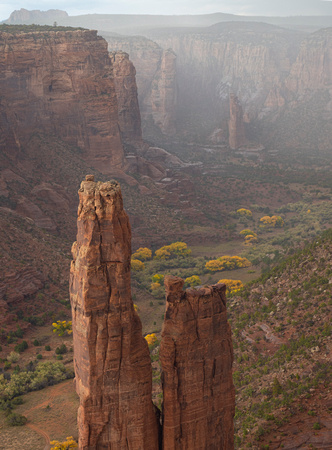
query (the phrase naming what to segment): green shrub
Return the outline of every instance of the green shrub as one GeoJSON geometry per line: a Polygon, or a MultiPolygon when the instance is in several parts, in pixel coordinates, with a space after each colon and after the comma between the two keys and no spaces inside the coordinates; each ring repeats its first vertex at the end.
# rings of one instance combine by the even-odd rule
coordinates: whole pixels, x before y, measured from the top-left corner
{"type": "Polygon", "coordinates": [[[43,358],[41,354],[37,354],[36,358],[39,360],[43,358]]]}
{"type": "Polygon", "coordinates": [[[57,355],[61,355],[67,353],[67,348],[65,344],[60,345],[62,346],[56,348],[55,352],[57,355]]]}
{"type": "Polygon", "coordinates": [[[46,351],[50,351],[51,349],[52,348],[48,345],[46,345],[45,348],[46,351]]]}
{"type": "Polygon", "coordinates": [[[27,420],[28,419],[24,416],[16,413],[11,413],[6,419],[6,421],[7,425],[12,426],[22,426],[26,424],[27,420]]]}
{"type": "Polygon", "coordinates": [[[36,346],[40,346],[40,342],[36,339],[33,341],[33,345],[36,346]]]}
{"type": "Polygon", "coordinates": [[[28,345],[26,341],[25,340],[21,342],[23,343],[21,343],[16,345],[14,349],[15,352],[21,353],[28,348],[28,345]]]}

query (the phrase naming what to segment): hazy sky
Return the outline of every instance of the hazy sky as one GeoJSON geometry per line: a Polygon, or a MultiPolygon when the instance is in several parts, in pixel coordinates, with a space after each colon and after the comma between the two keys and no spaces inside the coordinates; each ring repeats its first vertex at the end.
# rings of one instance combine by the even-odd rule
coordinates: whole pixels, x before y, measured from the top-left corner
{"type": "Polygon", "coordinates": [[[8,18],[11,12],[23,8],[30,10],[37,9],[43,10],[54,9],[61,9],[67,11],[69,15],[91,14],[93,13],[118,14],[120,13],[127,14],[201,14],[219,12],[248,15],[279,15],[283,16],[292,15],[302,15],[319,14],[323,15],[327,12],[324,7],[329,0],[212,0],[91,0],[0,0],[0,20],[4,20],[8,18]]]}

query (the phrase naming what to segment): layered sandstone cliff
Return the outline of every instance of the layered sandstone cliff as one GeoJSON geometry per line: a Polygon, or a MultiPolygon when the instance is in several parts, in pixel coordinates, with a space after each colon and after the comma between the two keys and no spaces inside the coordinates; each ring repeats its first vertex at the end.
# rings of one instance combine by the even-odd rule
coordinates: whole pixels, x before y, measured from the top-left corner
{"type": "MultiPolygon", "coordinates": [[[[235,93],[251,119],[256,118],[262,109],[271,89],[280,85],[289,72],[292,64],[295,60],[303,34],[261,23],[221,23],[205,29],[180,29],[167,32],[163,30],[150,32],[150,37],[158,43],[163,49],[172,48],[177,56],[177,78],[179,95],[178,102],[183,114],[196,120],[202,120],[203,113],[205,120],[216,121],[221,118],[228,119],[228,96],[230,91],[235,93]],[[198,109],[201,114],[197,115],[198,109]]],[[[269,107],[274,108],[276,104],[269,107]]]]}
{"type": "Polygon", "coordinates": [[[332,89],[332,28],[328,28],[314,33],[303,41],[298,55],[296,60],[292,66],[290,73],[286,81],[286,85],[290,90],[299,95],[306,93],[324,89],[332,89]]]}
{"type": "Polygon", "coordinates": [[[124,154],[119,128],[117,99],[114,85],[112,64],[108,54],[106,41],[97,35],[96,31],[80,30],[68,31],[38,31],[13,34],[0,31],[0,89],[1,93],[0,114],[1,145],[12,155],[21,151],[35,133],[53,135],[80,150],[85,160],[92,166],[105,173],[123,166],[124,154]]]}
{"type": "Polygon", "coordinates": [[[108,42],[110,51],[122,51],[127,52],[136,69],[136,77],[137,81],[138,97],[143,124],[151,122],[156,126],[165,134],[174,134],[176,129],[177,90],[176,71],[176,55],[171,49],[164,50],[154,42],[141,36],[137,37],[121,36],[114,36],[104,32],[103,35],[108,42]]]}
{"type": "Polygon", "coordinates": [[[225,286],[221,284],[183,291],[183,279],[166,275],[165,279],[166,297],[166,310],[160,352],[164,400],[163,407],[163,450],[208,449],[229,450],[233,448],[233,421],[235,402],[235,393],[232,378],[232,367],[233,353],[230,327],[227,321],[225,286]]]}
{"type": "Polygon", "coordinates": [[[229,129],[229,145],[231,149],[237,149],[246,145],[247,143],[244,124],[242,107],[238,99],[234,94],[230,94],[230,119],[228,123],[229,129]]]}
{"type": "Polygon", "coordinates": [[[120,51],[110,53],[113,69],[113,74],[117,99],[118,105],[118,110],[119,124],[123,141],[137,147],[142,147],[142,141],[141,118],[137,95],[136,74],[136,70],[127,53],[120,51]]]}
{"type": "Polygon", "coordinates": [[[173,135],[176,131],[176,112],[177,98],[176,69],[176,55],[172,49],[163,50],[161,57],[160,64],[156,72],[148,94],[144,100],[142,110],[144,116],[147,120],[151,116],[154,122],[164,134],[173,135]]]}
{"type": "Polygon", "coordinates": [[[128,215],[124,212],[120,187],[117,182],[95,183],[92,176],[87,176],[79,191],[78,226],[77,242],[72,246],[73,260],[71,267],[70,286],[73,322],[74,352],[74,362],[76,378],[76,389],[81,401],[78,414],[79,442],[79,449],[127,449],[156,450],[158,446],[158,425],[152,402],[152,375],[150,357],[147,344],[142,335],[142,326],[131,299],[130,276],[131,234],[128,215]]]}

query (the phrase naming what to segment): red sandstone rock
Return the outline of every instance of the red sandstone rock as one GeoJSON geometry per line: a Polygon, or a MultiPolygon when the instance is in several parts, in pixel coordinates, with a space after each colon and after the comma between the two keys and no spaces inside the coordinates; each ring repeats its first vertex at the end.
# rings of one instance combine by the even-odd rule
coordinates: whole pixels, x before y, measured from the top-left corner
{"type": "Polygon", "coordinates": [[[176,277],[165,276],[166,296],[166,310],[160,352],[164,398],[163,409],[163,450],[203,449],[228,450],[233,449],[233,418],[235,406],[235,395],[232,377],[232,369],[233,353],[230,327],[227,321],[225,287],[221,284],[183,291],[184,280],[176,277]]]}
{"type": "Polygon", "coordinates": [[[84,30],[74,31],[54,31],[11,34],[0,31],[0,89],[2,97],[0,108],[0,147],[4,148],[12,155],[27,144],[34,132],[56,135],[60,139],[82,150],[82,156],[92,166],[105,173],[110,173],[111,169],[123,167],[124,154],[119,130],[117,100],[114,85],[112,64],[108,54],[106,41],[94,31],[84,30]]]}
{"type": "Polygon", "coordinates": [[[106,33],[104,38],[108,40],[110,50],[123,51],[127,52],[137,71],[137,78],[138,97],[143,124],[152,121],[164,134],[174,134],[176,130],[177,87],[176,74],[176,54],[171,50],[164,50],[154,42],[142,36],[113,36],[106,33]]]}
{"type": "Polygon", "coordinates": [[[117,182],[95,183],[90,175],[81,185],[79,192],[80,202],[78,210],[78,229],[77,240],[72,247],[73,259],[71,267],[70,288],[73,320],[74,354],[74,362],[76,377],[76,389],[81,401],[78,414],[79,449],[113,449],[154,450],[158,449],[158,425],[152,402],[152,375],[150,357],[147,344],[142,335],[141,322],[134,308],[131,296],[130,279],[131,233],[128,217],[123,208],[120,186],[117,182]]]}
{"type": "Polygon", "coordinates": [[[110,55],[112,62],[115,87],[118,104],[118,109],[119,123],[122,136],[124,142],[131,144],[137,147],[141,147],[143,145],[142,141],[141,120],[137,96],[136,73],[135,67],[129,59],[129,55],[127,53],[120,51],[110,53],[110,55]]]}
{"type": "Polygon", "coordinates": [[[146,119],[151,115],[155,124],[159,127],[162,132],[169,135],[175,134],[176,130],[176,115],[177,95],[176,72],[176,55],[172,49],[168,49],[163,51],[159,67],[151,84],[150,91],[144,101],[142,113],[146,119]]]}
{"type": "Polygon", "coordinates": [[[230,94],[230,109],[229,132],[229,145],[231,149],[237,149],[246,145],[247,141],[245,136],[245,132],[242,107],[238,99],[234,94],[230,94]]]}

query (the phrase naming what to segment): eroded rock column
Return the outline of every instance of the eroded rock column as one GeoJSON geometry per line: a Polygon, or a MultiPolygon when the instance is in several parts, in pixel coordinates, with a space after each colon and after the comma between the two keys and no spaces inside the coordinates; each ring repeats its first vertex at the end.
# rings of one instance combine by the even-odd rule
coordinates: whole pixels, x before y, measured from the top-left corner
{"type": "Polygon", "coordinates": [[[242,107],[238,99],[235,94],[230,93],[230,119],[228,124],[229,126],[229,145],[231,149],[235,150],[247,145],[247,140],[245,134],[245,130],[243,116],[243,112],[242,107]]]}
{"type": "Polygon", "coordinates": [[[163,408],[163,450],[209,449],[218,450],[229,450],[233,448],[233,420],[235,405],[235,393],[232,378],[233,353],[230,327],[227,321],[225,286],[221,284],[183,291],[184,281],[179,277],[165,276],[166,298],[166,311],[162,334],[160,353],[164,399],[163,408]]]}
{"type": "Polygon", "coordinates": [[[71,265],[70,288],[73,322],[74,352],[74,362],[76,378],[76,389],[80,399],[78,415],[79,441],[79,449],[109,449],[154,450],[158,449],[158,425],[152,402],[152,382],[150,356],[147,344],[142,335],[141,322],[134,308],[131,296],[130,277],[131,233],[128,217],[123,208],[120,186],[116,181],[94,183],[93,176],[87,176],[79,188],[78,229],[77,240],[72,247],[73,259],[71,265]]]}

